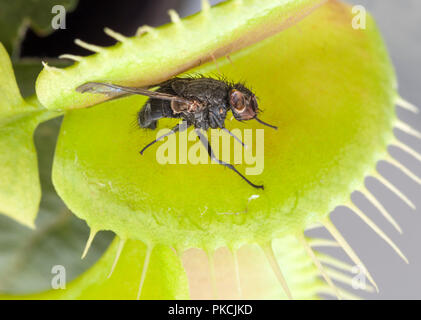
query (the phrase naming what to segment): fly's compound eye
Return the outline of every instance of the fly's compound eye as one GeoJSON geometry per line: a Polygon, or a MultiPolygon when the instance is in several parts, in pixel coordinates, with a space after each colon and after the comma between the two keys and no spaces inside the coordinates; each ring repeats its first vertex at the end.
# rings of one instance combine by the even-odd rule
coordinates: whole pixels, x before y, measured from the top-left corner
{"type": "Polygon", "coordinates": [[[257,111],[258,109],[258,103],[256,97],[253,95],[252,97],[251,104],[254,111],[257,111]]]}
{"type": "Polygon", "coordinates": [[[232,89],[230,93],[230,105],[239,113],[241,113],[245,111],[246,107],[244,95],[239,91],[235,89],[232,89]]]}

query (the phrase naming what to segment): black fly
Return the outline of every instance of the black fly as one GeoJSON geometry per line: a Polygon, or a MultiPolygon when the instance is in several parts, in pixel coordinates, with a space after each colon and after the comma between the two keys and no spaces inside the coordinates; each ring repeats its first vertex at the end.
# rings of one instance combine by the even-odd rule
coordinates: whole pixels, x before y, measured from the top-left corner
{"type": "Polygon", "coordinates": [[[232,165],[216,158],[209,142],[202,132],[212,128],[220,128],[228,133],[245,146],[241,141],[224,126],[228,111],[231,111],[236,120],[241,121],[254,119],[264,125],[276,129],[278,128],[266,123],[257,118],[258,106],[256,97],[250,90],[240,83],[232,84],[225,81],[206,77],[196,78],[181,78],[177,77],[147,88],[127,87],[106,83],[90,82],[78,87],[77,91],[83,93],[87,92],[104,94],[113,99],[135,94],[150,97],[138,113],[138,125],[142,128],[155,129],[160,118],[178,118],[184,121],[186,125],[177,124],[169,133],[159,137],[144,147],[140,152],[142,154],[149,147],[165,137],[194,125],[196,133],[206,148],[211,159],[220,164],[229,168],[234,171],[249,184],[255,188],[263,189],[263,185],[255,185],[244,176],[232,165]],[[156,91],[149,91],[154,87],[158,87],[156,91]]]}

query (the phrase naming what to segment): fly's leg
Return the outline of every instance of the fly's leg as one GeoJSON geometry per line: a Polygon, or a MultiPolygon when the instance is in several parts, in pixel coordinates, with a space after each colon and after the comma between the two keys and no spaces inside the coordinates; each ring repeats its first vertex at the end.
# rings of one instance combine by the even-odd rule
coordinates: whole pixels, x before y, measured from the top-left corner
{"type": "Polygon", "coordinates": [[[235,172],[244,180],[250,185],[255,188],[264,189],[264,185],[256,185],[254,184],[250,181],[243,175],[232,165],[216,158],[210,144],[208,140],[200,131],[200,129],[195,129],[195,131],[200,140],[207,150],[209,155],[211,159],[219,164],[224,166],[234,171],[235,172]]]}
{"type": "Polygon", "coordinates": [[[178,132],[181,132],[187,129],[190,126],[187,124],[188,123],[184,121],[180,124],[178,124],[171,129],[171,131],[159,137],[145,146],[140,152],[141,155],[143,155],[144,151],[151,146],[157,142],[163,139],[168,136],[169,136],[178,132]]]}
{"type": "Polygon", "coordinates": [[[241,139],[240,139],[232,133],[232,132],[225,128],[222,128],[222,130],[226,132],[230,135],[237,141],[245,148],[247,149],[247,145],[244,144],[241,139]]]}

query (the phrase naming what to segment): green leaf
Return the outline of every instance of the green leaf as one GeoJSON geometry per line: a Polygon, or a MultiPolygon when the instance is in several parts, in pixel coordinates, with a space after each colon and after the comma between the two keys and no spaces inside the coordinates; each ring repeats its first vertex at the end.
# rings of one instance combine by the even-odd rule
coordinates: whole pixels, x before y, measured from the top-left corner
{"type": "Polygon", "coordinates": [[[54,16],[51,9],[56,5],[62,5],[67,10],[71,10],[76,6],[77,0],[16,0],[12,1],[2,1],[0,4],[0,40],[4,45],[9,53],[17,57],[20,41],[28,27],[32,27],[37,34],[45,35],[52,31],[51,22],[54,16]]]}
{"type": "Polygon", "coordinates": [[[35,148],[33,142],[33,132],[40,122],[59,114],[49,112],[39,105],[37,101],[33,98],[26,102],[21,96],[15,78],[10,60],[6,51],[0,42],[0,94],[2,98],[0,104],[0,212],[9,216],[29,227],[33,227],[41,196],[38,168],[35,148]]]}
{"type": "MultiPolygon", "coordinates": [[[[70,111],[66,114],[61,130],[53,170],[53,178],[57,191],[72,211],[96,230],[114,230],[120,237],[167,245],[175,248],[234,246],[252,242],[266,242],[278,237],[302,232],[308,225],[323,221],[334,208],[349,201],[349,194],[363,185],[365,177],[375,170],[375,164],[387,154],[387,146],[393,137],[392,130],[395,117],[394,108],[396,82],[387,52],[373,20],[367,17],[367,30],[353,30],[351,22],[353,17],[350,6],[334,1],[321,7],[297,25],[261,42],[231,54],[232,65],[226,58],[218,60],[219,69],[228,79],[246,81],[260,98],[263,119],[278,126],[278,130],[264,129],[264,171],[258,176],[248,176],[253,182],[265,184],[265,190],[255,190],[232,172],[221,166],[184,164],[162,165],[157,161],[157,150],[164,142],[158,143],[141,156],[138,150],[156,138],[157,130],[137,130],[130,126],[147,98],[135,96],[109,102],[87,109],[70,111]]],[[[227,129],[240,128],[261,129],[265,127],[254,121],[240,123],[228,118],[226,122],[227,129]]],[[[56,84],[69,79],[77,67],[72,67],[57,73],[56,84]]],[[[190,71],[210,75],[216,71],[216,64],[212,63],[190,71]]],[[[172,64],[172,60],[162,60],[159,68],[164,73],[172,64]]],[[[161,120],[159,129],[173,126],[177,121],[173,120],[161,120]]],[[[243,162],[235,167],[242,173],[250,166],[243,162]]],[[[169,144],[176,145],[178,134],[172,137],[169,144]]],[[[97,65],[86,63],[83,68],[91,67],[97,69],[97,65]]],[[[213,32],[204,33],[214,42],[213,32]]],[[[108,62],[104,66],[115,63],[111,55],[108,62]]],[[[231,138],[231,160],[234,142],[231,138]]],[[[122,69],[128,73],[132,72],[131,68],[122,69]]],[[[241,37],[240,31],[232,36],[241,37]]],[[[146,56],[154,53],[143,51],[146,56]]],[[[189,142],[189,148],[197,142],[189,142]]]]}

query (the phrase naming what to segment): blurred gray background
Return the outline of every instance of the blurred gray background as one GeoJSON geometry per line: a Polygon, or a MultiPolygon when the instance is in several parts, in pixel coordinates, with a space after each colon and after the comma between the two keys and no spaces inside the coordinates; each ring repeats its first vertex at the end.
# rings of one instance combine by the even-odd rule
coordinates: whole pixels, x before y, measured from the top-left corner
{"type": "MultiPolygon", "coordinates": [[[[407,206],[403,201],[373,178],[366,179],[366,185],[390,213],[402,228],[403,234],[399,234],[383,217],[380,213],[363,195],[356,193],[352,196],[354,203],[383,230],[399,246],[410,262],[409,266],[378,236],[356,215],[346,208],[338,208],[332,215],[332,220],[348,242],[354,249],[368,269],[379,287],[380,293],[366,293],[338,282],[338,285],[366,299],[421,299],[421,186],[391,165],[383,162],[378,165],[379,172],[403,192],[417,207],[416,211],[407,206]]],[[[406,100],[421,107],[421,0],[361,0],[346,2],[362,5],[374,16],[382,33],[395,67],[399,83],[399,93],[406,100]]],[[[421,163],[403,151],[390,147],[390,154],[421,178],[421,163]]],[[[421,114],[416,114],[398,107],[397,112],[399,118],[421,132],[421,114]]],[[[421,141],[396,129],[395,134],[398,139],[421,153],[421,141]]],[[[180,11],[184,16],[200,10],[200,0],[181,1],[180,11]]],[[[320,248],[320,251],[325,252],[344,261],[352,263],[340,248],[320,248]]],[[[328,232],[322,229],[309,231],[308,236],[330,238],[328,232]]],[[[214,4],[222,1],[210,1],[214,4]]]]}

